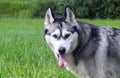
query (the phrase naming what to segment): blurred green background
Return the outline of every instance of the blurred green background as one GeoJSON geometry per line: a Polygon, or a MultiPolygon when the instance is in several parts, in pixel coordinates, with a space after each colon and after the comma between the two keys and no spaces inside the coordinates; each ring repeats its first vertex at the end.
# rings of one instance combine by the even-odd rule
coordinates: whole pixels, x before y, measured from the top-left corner
{"type": "Polygon", "coordinates": [[[62,15],[64,14],[65,6],[69,5],[75,14],[77,18],[77,20],[83,21],[98,26],[110,26],[116,28],[120,28],[120,0],[0,0],[0,78],[78,78],[70,72],[64,69],[61,69],[58,64],[57,60],[51,50],[45,42],[44,39],[44,16],[46,11],[48,7],[51,7],[55,15],[62,15]]]}
{"type": "Polygon", "coordinates": [[[54,11],[55,14],[59,14],[60,15],[64,13],[64,9],[66,5],[69,5],[72,9],[74,12],[76,16],[76,17],[80,18],[78,17],[85,18],[120,18],[120,0],[0,0],[0,18],[5,17],[11,17],[28,18],[35,18],[44,17],[45,12],[48,7],[51,7],[54,11]]]}

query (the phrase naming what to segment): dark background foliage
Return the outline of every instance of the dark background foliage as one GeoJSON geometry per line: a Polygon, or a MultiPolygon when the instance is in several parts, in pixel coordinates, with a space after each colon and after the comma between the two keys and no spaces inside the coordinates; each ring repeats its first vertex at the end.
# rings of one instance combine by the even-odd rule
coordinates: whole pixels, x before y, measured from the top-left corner
{"type": "Polygon", "coordinates": [[[71,8],[74,12],[77,18],[116,18],[116,19],[120,18],[120,0],[15,0],[11,1],[7,0],[1,0],[0,3],[0,17],[16,17],[27,18],[25,17],[32,18],[36,18],[41,17],[43,18],[48,7],[51,7],[54,13],[58,15],[60,15],[64,14],[64,11],[66,6],[70,6],[71,8]]]}

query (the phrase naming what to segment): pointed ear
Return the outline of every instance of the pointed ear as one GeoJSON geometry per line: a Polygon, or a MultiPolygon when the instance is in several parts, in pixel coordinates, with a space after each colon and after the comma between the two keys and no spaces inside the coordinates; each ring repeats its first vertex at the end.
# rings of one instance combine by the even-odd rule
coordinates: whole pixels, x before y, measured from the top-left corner
{"type": "Polygon", "coordinates": [[[47,10],[45,16],[45,20],[44,24],[47,25],[51,25],[49,24],[53,23],[54,19],[52,13],[51,8],[47,8],[49,9],[47,10]]]}
{"type": "Polygon", "coordinates": [[[65,21],[71,24],[71,23],[75,23],[76,21],[74,13],[73,13],[69,7],[66,7],[65,12],[65,21]]]}

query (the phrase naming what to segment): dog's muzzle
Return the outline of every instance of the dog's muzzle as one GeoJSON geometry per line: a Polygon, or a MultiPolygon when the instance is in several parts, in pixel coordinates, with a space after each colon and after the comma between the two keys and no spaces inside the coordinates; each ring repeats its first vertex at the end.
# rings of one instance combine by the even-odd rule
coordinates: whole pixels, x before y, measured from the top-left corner
{"type": "Polygon", "coordinates": [[[60,67],[65,68],[68,64],[68,59],[65,53],[66,51],[67,50],[63,47],[61,47],[57,50],[59,51],[58,58],[58,62],[60,67]]]}
{"type": "Polygon", "coordinates": [[[60,54],[65,54],[66,49],[64,47],[60,47],[58,50],[60,54]]]}

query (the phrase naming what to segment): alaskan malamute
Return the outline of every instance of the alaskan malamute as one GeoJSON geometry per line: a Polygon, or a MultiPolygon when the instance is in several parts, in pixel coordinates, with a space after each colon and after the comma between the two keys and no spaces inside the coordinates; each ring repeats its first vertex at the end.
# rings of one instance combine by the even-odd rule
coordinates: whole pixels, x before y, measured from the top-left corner
{"type": "Polygon", "coordinates": [[[69,7],[66,7],[65,10],[65,16],[58,17],[54,17],[50,7],[48,9],[45,16],[45,23],[44,21],[45,27],[45,40],[49,46],[50,46],[54,53],[58,61],[59,66],[63,68],[65,68],[69,70],[73,73],[77,75],[81,78],[120,78],[120,30],[115,28],[100,26],[94,26],[94,25],[82,22],[77,22],[74,14],[69,7]]]}

